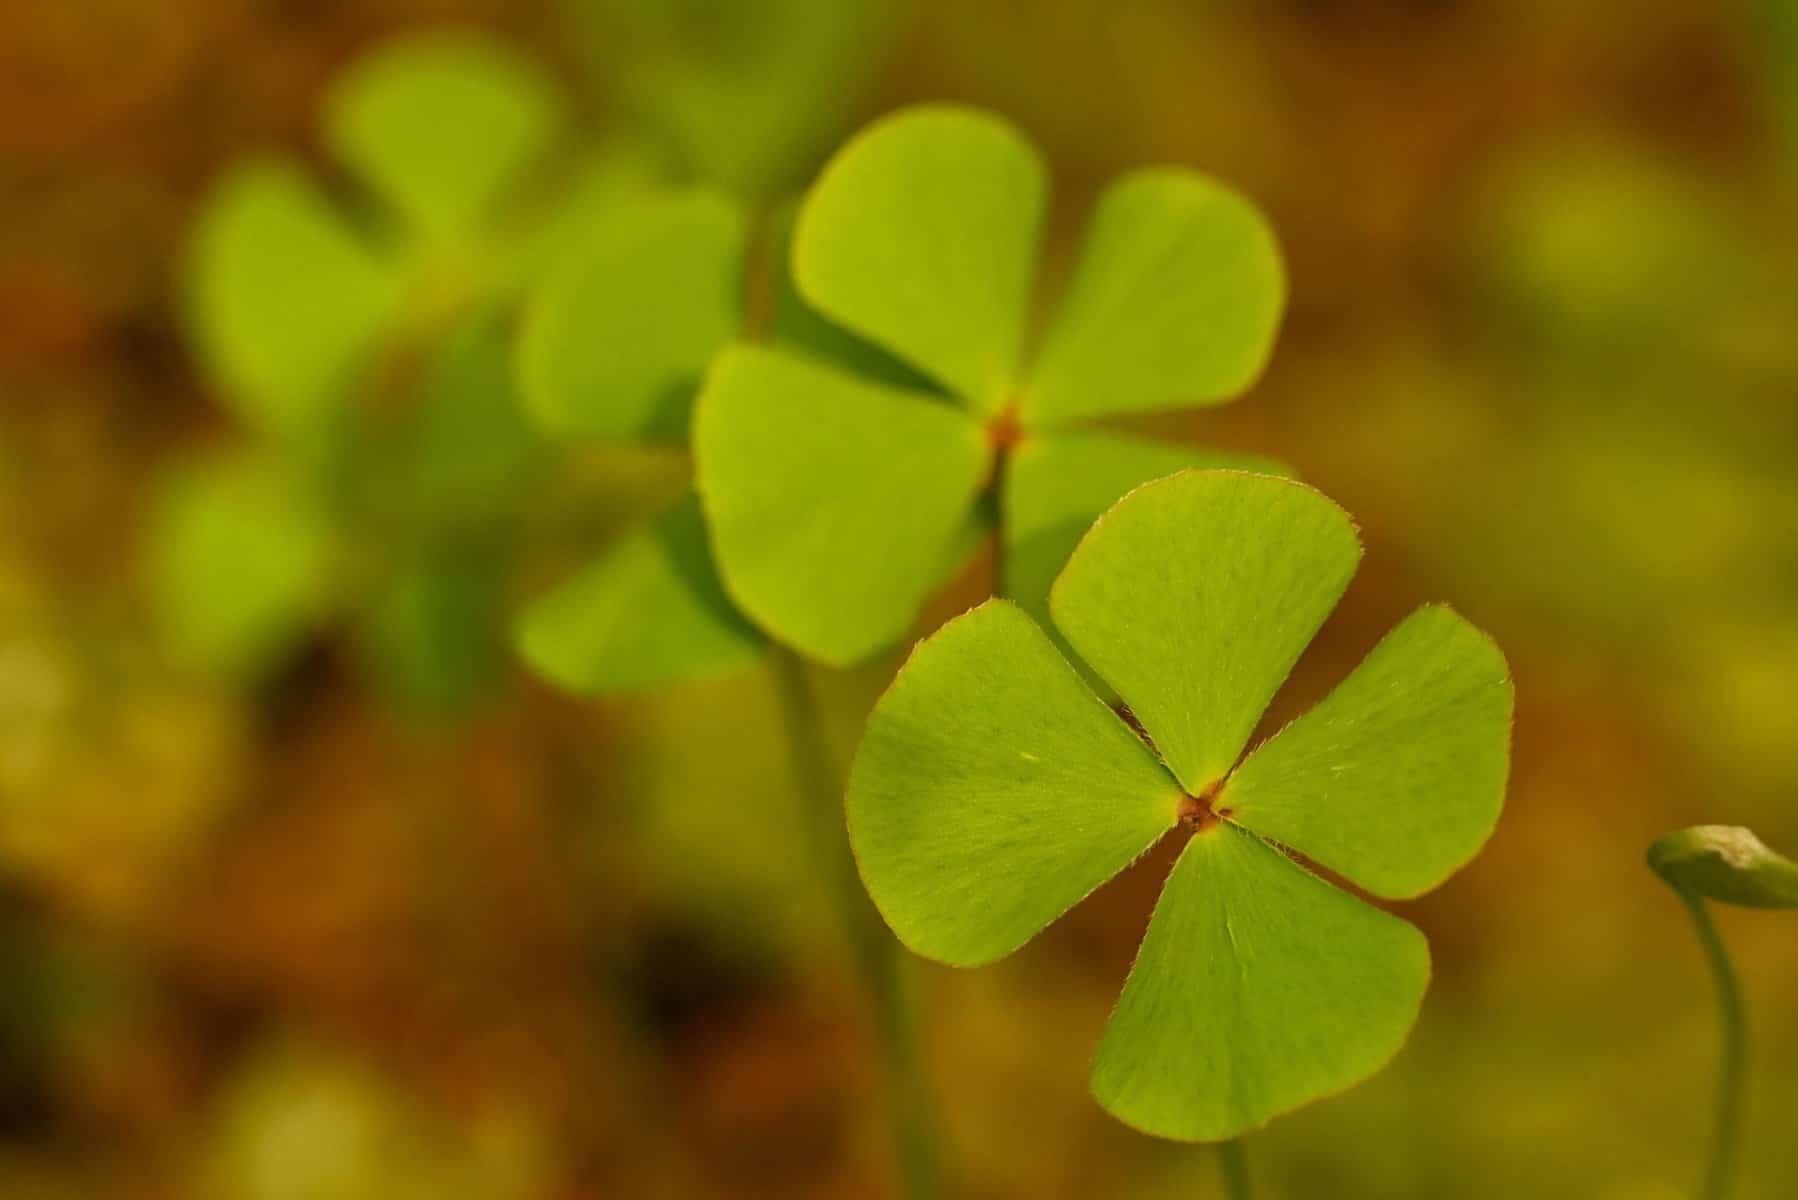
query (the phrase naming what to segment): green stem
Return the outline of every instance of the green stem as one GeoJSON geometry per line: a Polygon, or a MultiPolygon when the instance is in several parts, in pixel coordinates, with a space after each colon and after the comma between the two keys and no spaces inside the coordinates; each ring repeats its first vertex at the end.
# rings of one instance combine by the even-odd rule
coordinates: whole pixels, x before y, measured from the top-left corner
{"type": "Polygon", "coordinates": [[[874,1010],[900,1180],[900,1194],[910,1200],[925,1200],[938,1194],[937,1141],[917,1036],[908,959],[867,896],[848,848],[839,781],[826,741],[820,711],[803,662],[791,652],[777,647],[773,654],[787,738],[811,826],[816,861],[825,869],[851,949],[874,1010]]]}
{"type": "Polygon", "coordinates": [[[1220,1168],[1225,1184],[1225,1195],[1232,1200],[1250,1200],[1252,1193],[1244,1150],[1240,1139],[1234,1139],[1218,1145],[1220,1168]]]}
{"type": "Polygon", "coordinates": [[[1700,1195],[1706,1200],[1724,1200],[1730,1189],[1740,1140],[1747,1068],[1747,1027],[1740,990],[1727,951],[1705,905],[1701,898],[1679,889],[1679,894],[1689,910],[1715,979],[1722,1035],[1722,1049],[1715,1129],[1712,1150],[1700,1195]]]}

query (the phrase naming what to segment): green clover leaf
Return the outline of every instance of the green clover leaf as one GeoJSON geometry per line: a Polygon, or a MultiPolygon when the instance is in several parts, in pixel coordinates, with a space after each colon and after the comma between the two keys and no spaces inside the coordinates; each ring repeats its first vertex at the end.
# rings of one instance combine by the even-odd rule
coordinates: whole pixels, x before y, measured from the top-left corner
{"type": "Polygon", "coordinates": [[[1251,384],[1269,355],[1283,301],[1283,273],[1275,240],[1258,211],[1237,193],[1195,172],[1157,167],[1124,176],[1101,199],[1069,291],[1035,354],[1025,344],[1046,193],[1045,171],[1033,147],[1005,122],[972,109],[923,106],[884,118],[856,137],[828,164],[801,208],[790,262],[799,293],[824,317],[900,360],[907,372],[870,378],[851,363],[806,363],[785,350],[735,349],[722,354],[697,403],[694,432],[698,482],[726,585],[744,611],[776,637],[831,665],[854,664],[903,637],[935,580],[917,575],[918,564],[941,562],[986,493],[998,495],[1003,591],[1043,616],[1047,585],[1090,521],[1132,486],[1182,467],[1231,465],[1265,469],[1263,461],[1174,447],[1088,425],[1108,418],[1224,401],[1251,384]]]}
{"type": "Polygon", "coordinates": [[[1141,735],[1097,696],[1044,630],[1013,602],[995,599],[952,621],[920,644],[870,717],[846,797],[851,838],[867,889],[899,938],[917,953],[955,965],[981,965],[1008,954],[1179,826],[1192,832],[1166,885],[1092,1069],[1093,1093],[1117,1117],[1146,1132],[1187,1140],[1223,1140],[1371,1075],[1399,1050],[1414,1020],[1430,975],[1428,947],[1417,929],[1318,876],[1296,854],[1378,898],[1412,897],[1438,884],[1478,852],[1499,818],[1508,769],[1512,692],[1503,656],[1488,638],[1446,607],[1425,607],[1398,625],[1325,701],[1244,755],[1250,735],[1281,682],[1344,592],[1361,555],[1351,519],[1317,491],[1282,478],[1216,470],[1183,472],[1133,490],[1089,531],[1054,585],[1050,606],[1056,627],[1091,669],[1129,703],[1141,735]]]}
{"type": "Polygon", "coordinates": [[[712,565],[697,501],[690,493],[655,520],[628,531],[572,577],[533,602],[519,618],[515,638],[521,656],[541,675],[573,693],[605,693],[654,688],[673,681],[727,672],[759,661],[765,644],[729,603],[712,565]]]}
{"type": "Polygon", "coordinates": [[[476,33],[453,31],[418,35],[395,42],[354,64],[335,84],[324,114],[324,142],[338,159],[380,199],[403,235],[415,242],[446,244],[478,237],[503,214],[502,206],[523,183],[527,172],[547,157],[567,119],[551,85],[534,64],[502,43],[476,33]]]}
{"type": "Polygon", "coordinates": [[[380,332],[399,311],[404,285],[388,264],[345,225],[325,197],[294,163],[263,157],[236,167],[211,195],[193,240],[190,293],[191,324],[195,345],[219,392],[247,421],[275,433],[300,433],[315,424],[322,410],[378,345],[380,332]]]}
{"type": "Polygon", "coordinates": [[[161,486],[149,523],[145,567],[150,605],[164,644],[177,663],[202,672],[235,675],[260,673],[332,606],[331,572],[337,549],[331,517],[278,457],[243,447],[191,459],[177,466],[161,486]]]}

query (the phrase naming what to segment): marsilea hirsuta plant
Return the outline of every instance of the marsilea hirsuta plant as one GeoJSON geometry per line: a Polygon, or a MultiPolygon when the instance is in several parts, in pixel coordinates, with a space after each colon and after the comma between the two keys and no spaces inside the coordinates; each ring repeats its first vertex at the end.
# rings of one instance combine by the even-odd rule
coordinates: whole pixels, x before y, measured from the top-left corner
{"type": "Polygon", "coordinates": [[[1165,837],[1185,838],[1095,1058],[1090,1086],[1106,1109],[1139,1130],[1185,1140],[1223,1140],[1368,1077],[1396,1054],[1416,1018],[1431,970],[1428,946],[1419,930],[1348,889],[1382,900],[1412,898],[1435,887],[1474,856],[1496,826],[1506,785],[1513,695],[1504,658],[1490,639],[1447,607],[1426,606],[1401,622],[1331,694],[1304,715],[1244,753],[1270,701],[1349,583],[1361,553],[1351,518],[1315,489],[1284,479],[1219,469],[1183,472],[1132,490],[1090,529],[1055,582],[1047,607],[1064,642],[1127,704],[1134,726],[1098,696],[1038,623],[1013,602],[992,599],[923,640],[870,716],[846,798],[851,839],[866,887],[899,939],[922,956],[965,967],[1001,959],[1165,837]]]}
{"type": "Polygon", "coordinates": [[[697,485],[725,585],[745,613],[778,640],[833,666],[857,662],[903,639],[949,560],[988,523],[986,498],[997,499],[1002,591],[1040,615],[1050,582],[1091,520],[1131,487],[1188,466],[1225,464],[1279,470],[1264,460],[1174,445],[1095,426],[1108,419],[1222,402],[1250,385],[1268,358],[1283,301],[1284,277],[1274,237],[1256,208],[1236,192],[1190,169],[1150,167],[1120,177],[1100,198],[1070,284],[1037,346],[1026,346],[1047,190],[1045,169],[1033,147],[1006,122],[976,110],[933,106],[903,110],[868,126],[832,158],[802,202],[793,239],[790,268],[798,293],[816,312],[894,356],[907,370],[876,375],[772,346],[737,345],[718,355],[696,404],[694,428],[697,485]]]}

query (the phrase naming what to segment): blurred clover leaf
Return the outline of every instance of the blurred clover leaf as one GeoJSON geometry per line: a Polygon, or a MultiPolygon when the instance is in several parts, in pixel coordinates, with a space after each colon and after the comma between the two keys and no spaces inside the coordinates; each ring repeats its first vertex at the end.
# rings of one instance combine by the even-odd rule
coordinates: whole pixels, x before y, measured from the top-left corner
{"type": "Polygon", "coordinates": [[[903,381],[764,347],[732,347],[716,362],[699,403],[694,434],[699,486],[727,587],[746,613],[777,638],[833,666],[857,662],[902,638],[987,493],[998,499],[1002,591],[1041,616],[1050,582],[1092,519],[1132,486],[1192,465],[1279,469],[1261,460],[1164,444],[1090,426],[1106,418],[1222,402],[1249,386],[1269,356],[1283,300],[1283,271],[1273,234],[1248,200],[1202,174],[1175,168],[1140,169],[1112,184],[1098,204],[1075,276],[1036,353],[1023,353],[1047,186],[1038,154],[1009,124],[977,110],[923,106],[879,120],[834,156],[808,195],[798,218],[790,264],[799,293],[820,314],[902,360],[912,377],[903,381]]]}
{"type": "Polygon", "coordinates": [[[1093,1093],[1115,1116],[1143,1131],[1186,1140],[1222,1140],[1366,1078],[1396,1054],[1416,1016],[1431,970],[1427,944],[1418,930],[1308,870],[1307,860],[1379,899],[1411,898],[1435,887],[1476,854],[1496,825],[1507,781],[1512,692],[1504,659],[1491,640],[1446,607],[1425,607],[1398,625],[1323,702],[1243,755],[1274,693],[1345,590],[1361,554],[1352,520],[1325,496],[1292,481],[1233,471],[1187,471],[1133,490],[1092,527],[1055,583],[1049,607],[1065,640],[1127,703],[1141,734],[1098,698],[1037,623],[1011,601],[990,600],[922,641],[872,714],[851,772],[847,803],[851,838],[867,889],[898,937],[920,955],[962,966],[1003,958],[1179,826],[1191,832],[1163,892],[1092,1069],[1093,1093]]]}
{"type": "MultiPolygon", "coordinates": [[[[526,305],[516,351],[521,404],[536,429],[557,442],[680,447],[688,437],[695,394],[715,354],[748,331],[747,297],[758,290],[768,296],[763,333],[783,353],[842,363],[899,378],[910,377],[883,354],[804,308],[781,267],[792,224],[791,210],[777,210],[767,224],[773,278],[757,282],[750,221],[740,205],[712,189],[694,187],[648,194],[628,206],[545,280],[526,305]]],[[[760,660],[766,640],[733,603],[718,575],[698,499],[689,491],[657,517],[606,545],[580,570],[529,605],[518,620],[516,638],[521,654],[539,674],[574,692],[614,693],[729,672],[760,660]]]]}
{"type": "MultiPolygon", "coordinates": [[[[711,354],[741,331],[750,226],[740,207],[716,192],[695,188],[647,199],[624,213],[543,284],[525,308],[517,349],[517,373],[523,410],[543,434],[567,443],[586,440],[680,444],[685,438],[692,395],[711,354]]],[[[765,643],[729,602],[714,569],[697,501],[689,494],[652,521],[626,532],[570,578],[530,604],[517,621],[516,640],[521,655],[540,674],[572,692],[603,693],[649,688],[679,679],[726,672],[760,659],[765,643]]]]}
{"type": "Polygon", "coordinates": [[[325,149],[349,177],[337,200],[298,162],[266,155],[238,165],[218,184],[199,218],[191,263],[190,314],[196,347],[220,392],[253,426],[283,434],[309,434],[395,340],[434,330],[476,299],[507,293],[560,248],[539,245],[543,238],[572,239],[581,233],[579,216],[601,210],[604,193],[631,191],[633,176],[622,163],[597,158],[547,194],[542,180],[566,134],[567,119],[550,82],[532,63],[496,39],[452,29],[397,38],[350,66],[326,97],[322,136],[325,149]]]}
{"type": "Polygon", "coordinates": [[[894,0],[563,0],[571,20],[604,63],[611,100],[691,174],[750,197],[776,196],[803,169],[813,167],[822,147],[841,135],[844,114],[853,112],[875,73],[875,58],[896,24],[894,0]]]}
{"type": "Polygon", "coordinates": [[[178,463],[162,486],[148,536],[150,596],[167,648],[180,662],[223,673],[254,670],[274,658],[329,611],[336,540],[330,517],[276,456],[246,447],[178,463]]]}
{"type": "Polygon", "coordinates": [[[182,473],[151,532],[151,588],[175,655],[187,664],[238,676],[267,669],[323,618],[351,617],[377,674],[392,695],[418,708],[455,708],[504,660],[496,644],[519,482],[538,448],[513,396],[507,311],[523,287],[603,224],[618,203],[647,184],[648,171],[619,146],[607,155],[570,155],[566,115],[549,80],[527,59],[485,35],[452,29],[397,38],[350,65],[325,98],[321,141],[347,177],[333,192],[295,162],[261,157],[227,172],[197,219],[190,265],[190,322],[196,351],[223,398],[264,438],[258,447],[197,462],[182,473]],[[221,460],[259,460],[265,480],[243,504],[243,468],[221,460]]]}
{"type": "Polygon", "coordinates": [[[469,1127],[447,1122],[398,1084],[338,1050],[289,1035],[254,1048],[227,1077],[186,1194],[205,1200],[291,1200],[303,1196],[328,1200],[498,1200],[543,1193],[544,1167],[539,1141],[530,1126],[502,1109],[485,1112],[469,1127]]]}
{"type": "Polygon", "coordinates": [[[288,454],[280,440],[246,441],[191,456],[172,468],[158,496],[146,534],[145,568],[152,609],[169,655],[183,667],[228,679],[254,678],[277,666],[299,642],[327,622],[347,617],[360,626],[376,677],[388,695],[417,711],[452,711],[472,696],[503,660],[496,644],[504,598],[512,490],[536,451],[510,386],[508,342],[500,321],[479,313],[459,325],[436,347],[420,388],[417,417],[392,430],[358,425],[328,473],[305,455],[288,454]]]}

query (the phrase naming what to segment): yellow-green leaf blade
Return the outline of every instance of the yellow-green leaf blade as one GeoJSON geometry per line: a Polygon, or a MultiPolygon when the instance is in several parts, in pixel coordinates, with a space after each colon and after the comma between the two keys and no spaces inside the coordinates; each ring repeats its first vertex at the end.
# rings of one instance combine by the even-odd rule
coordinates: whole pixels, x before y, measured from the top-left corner
{"type": "Polygon", "coordinates": [[[365,364],[399,308],[402,286],[399,274],[352,230],[296,164],[267,158],[237,167],[214,188],[195,225],[189,270],[190,319],[199,357],[227,403],[258,428],[283,435],[311,433],[365,364]]]}
{"type": "Polygon", "coordinates": [[[917,953],[960,966],[988,962],[1008,954],[1141,854],[1173,825],[1182,791],[1129,729],[1095,696],[1030,618],[1008,601],[991,601],[945,625],[920,644],[872,713],[853,766],[846,800],[851,840],[868,891],[900,939],[917,953]]]}
{"type": "Polygon", "coordinates": [[[696,190],[632,206],[594,234],[570,264],[547,282],[527,308],[518,346],[520,385],[527,412],[538,428],[551,436],[678,440],[687,433],[692,399],[710,357],[738,333],[742,317],[743,270],[748,238],[747,218],[737,206],[714,192],[696,190]]]}
{"type": "Polygon", "coordinates": [[[567,690],[585,694],[605,694],[651,688],[681,680],[724,673],[750,665],[762,655],[766,643],[729,602],[712,562],[697,498],[689,495],[652,523],[631,530],[576,575],[531,604],[518,621],[515,637],[521,654],[536,672],[567,690]]]}
{"type": "Polygon", "coordinates": [[[801,295],[825,316],[880,345],[948,388],[980,412],[998,412],[1012,391],[1030,298],[1046,193],[1045,172],[1034,149],[1007,123],[979,111],[945,106],[906,109],[876,122],[850,141],[827,165],[802,206],[795,237],[793,271],[801,295]]]}
{"type": "Polygon", "coordinates": [[[1433,888],[1472,858],[1491,835],[1502,808],[1508,771],[1513,692],[1504,657],[1491,639],[1447,607],[1431,606],[1419,610],[1393,630],[1327,699],[1256,749],[1230,778],[1223,802],[1238,823],[1298,851],[1376,895],[1392,898],[1412,897],[1433,888]]]}
{"type": "Polygon", "coordinates": [[[694,436],[697,477],[725,584],[744,612],[779,640],[834,666],[854,664],[901,639],[940,575],[991,460],[983,432],[966,415],[928,395],[874,384],[801,357],[742,344],[723,352],[715,363],[696,409],[694,436]]]}
{"type": "Polygon", "coordinates": [[[1187,790],[1197,796],[1231,770],[1276,690],[1340,597],[1358,564],[1361,548],[1350,517],[1320,492],[1289,480],[1231,471],[1189,471],[1139,487],[1107,512],[1083,539],[1052,590],[1050,604],[1056,625],[1079,654],[1130,706],[1187,790]]]}
{"type": "Polygon", "coordinates": [[[792,276],[792,241],[799,211],[796,200],[774,209],[764,227],[766,252],[772,265],[772,297],[764,340],[777,347],[814,357],[876,382],[923,391],[941,390],[933,381],[878,346],[828,320],[801,297],[792,276]]]}
{"type": "Polygon", "coordinates": [[[1327,884],[1244,830],[1223,823],[1193,837],[1173,870],[1095,1060],[1091,1083],[1095,1096],[1114,1116],[1145,1132],[1182,1140],[1212,1141],[1232,1138],[1294,1108],[1346,1089],[1375,1073],[1397,1053],[1415,1020],[1431,972],[1427,942],[1414,927],[1327,884]]]}
{"type": "Polygon", "coordinates": [[[1084,534],[1101,514],[1137,486],[1185,469],[1222,468],[1270,474],[1291,474],[1282,464],[1259,456],[1183,445],[1105,431],[1083,430],[1032,434],[1013,451],[1005,463],[1002,504],[1004,593],[1040,620],[1047,621],[1049,589],[1084,534]]]}
{"type": "Polygon", "coordinates": [[[393,210],[409,233],[431,240],[464,241],[485,222],[497,218],[503,203],[560,136],[564,117],[552,85],[536,65],[503,42],[472,31],[449,30],[419,34],[393,41],[353,64],[332,89],[325,115],[325,140],[337,158],[393,210]]]}
{"type": "Polygon", "coordinates": [[[1258,210],[1241,194],[1196,172],[1161,167],[1127,174],[1109,188],[1097,208],[1074,280],[1050,329],[1024,395],[1022,413],[1027,424],[1046,426],[1126,413],[1217,403],[1239,394],[1261,372],[1271,352],[1285,293],[1284,273],[1275,236],[1258,210]]]}
{"type": "Polygon", "coordinates": [[[158,496],[147,533],[147,585],[160,633],[172,658],[182,666],[227,675],[251,675],[273,665],[326,612],[332,600],[330,574],[335,537],[329,519],[275,459],[251,453],[225,453],[186,462],[169,477],[158,496]]]}

